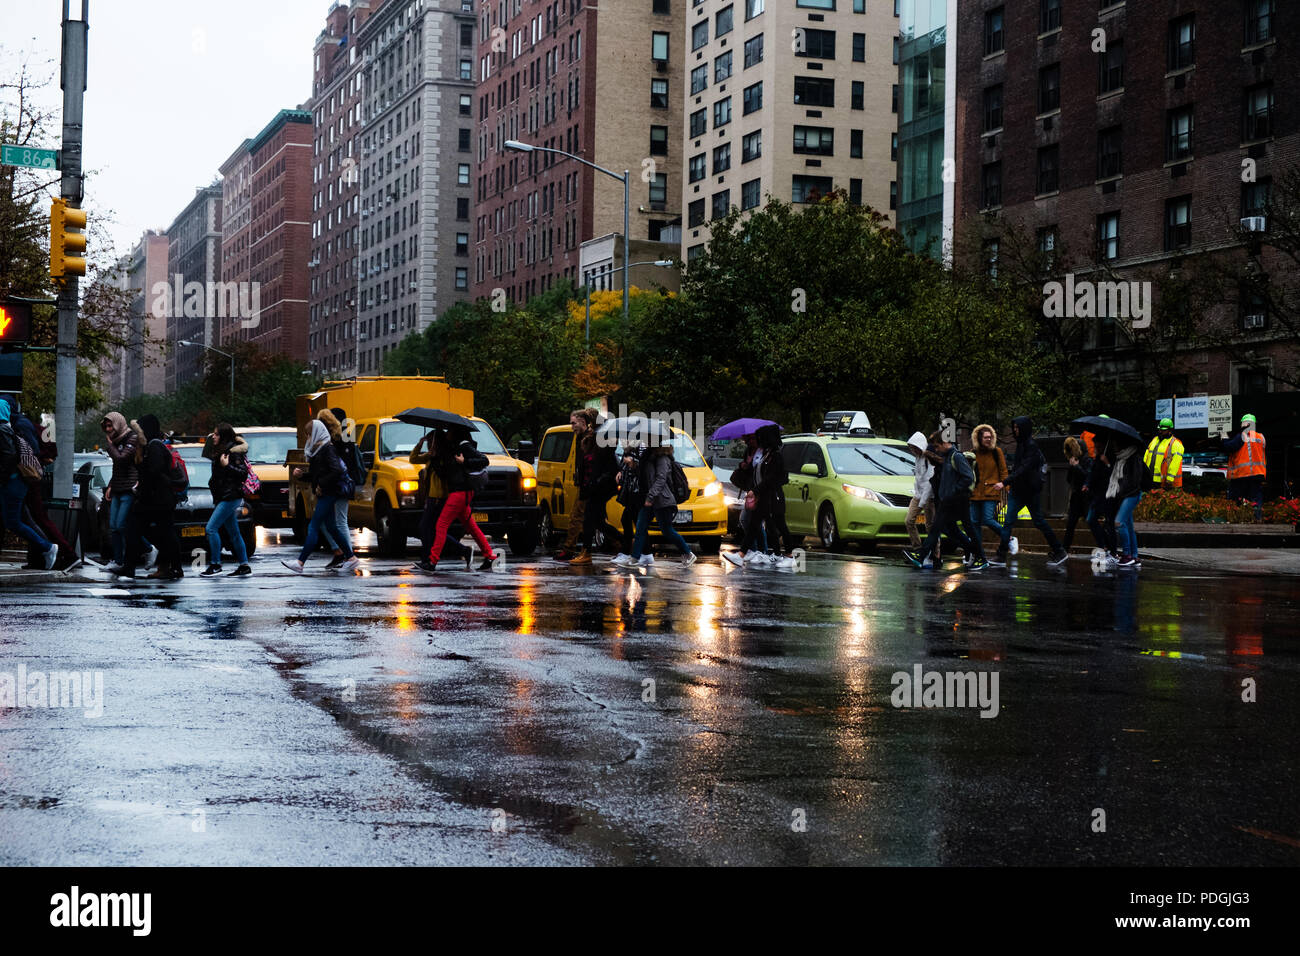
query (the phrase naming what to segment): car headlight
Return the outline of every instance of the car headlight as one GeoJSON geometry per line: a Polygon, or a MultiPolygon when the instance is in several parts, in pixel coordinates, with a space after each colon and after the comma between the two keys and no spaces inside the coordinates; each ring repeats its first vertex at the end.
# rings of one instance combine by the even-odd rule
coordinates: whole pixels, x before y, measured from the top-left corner
{"type": "Polygon", "coordinates": [[[889,505],[888,500],[882,495],[870,489],[845,483],[841,487],[848,494],[854,497],[871,501],[878,504],[889,505]]]}
{"type": "Polygon", "coordinates": [[[537,485],[537,479],[534,477],[525,477],[522,481],[522,488],[525,490],[535,489],[537,485]]]}
{"type": "Polygon", "coordinates": [[[415,494],[418,490],[419,484],[417,480],[404,480],[398,482],[398,489],[400,494],[415,494]]]}
{"type": "Polygon", "coordinates": [[[716,495],[722,492],[722,482],[715,480],[706,485],[701,492],[701,497],[708,497],[716,495]]]}

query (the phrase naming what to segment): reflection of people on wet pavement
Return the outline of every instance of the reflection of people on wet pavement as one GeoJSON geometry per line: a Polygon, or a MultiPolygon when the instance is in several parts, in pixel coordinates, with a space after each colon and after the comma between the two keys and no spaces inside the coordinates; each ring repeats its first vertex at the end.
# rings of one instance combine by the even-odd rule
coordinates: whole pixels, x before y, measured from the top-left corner
{"type": "Polygon", "coordinates": [[[1137,632],[1136,613],[1137,585],[1137,577],[1133,575],[1120,575],[1115,577],[1114,630],[1124,634],[1133,634],[1137,632]]]}

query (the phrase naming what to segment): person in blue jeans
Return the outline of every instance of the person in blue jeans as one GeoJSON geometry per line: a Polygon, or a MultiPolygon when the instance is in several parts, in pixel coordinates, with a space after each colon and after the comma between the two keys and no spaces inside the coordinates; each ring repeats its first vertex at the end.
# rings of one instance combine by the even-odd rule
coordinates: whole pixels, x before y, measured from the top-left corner
{"type": "Polygon", "coordinates": [[[637,520],[635,539],[628,564],[650,567],[654,564],[653,556],[646,553],[649,522],[653,516],[658,524],[661,535],[677,544],[683,555],[682,565],[687,568],[697,560],[696,556],[674,526],[674,518],[678,510],[676,500],[671,490],[670,479],[672,464],[672,446],[666,443],[660,446],[648,449],[643,457],[641,478],[643,487],[647,488],[646,499],[637,520]]]}
{"type": "MultiPolygon", "coordinates": [[[[116,574],[130,568],[133,577],[137,555],[127,555],[127,542],[130,536],[132,516],[138,497],[136,489],[139,481],[139,465],[146,443],[142,434],[128,424],[124,416],[118,412],[108,412],[100,423],[105,436],[104,450],[112,461],[112,469],[106,492],[110,517],[109,530],[112,562],[107,569],[116,574]]],[[[148,557],[157,557],[157,551],[142,535],[139,544],[148,557]]]]}
{"type": "Polygon", "coordinates": [[[4,526],[25,539],[43,555],[44,567],[47,571],[54,566],[58,556],[58,547],[24,522],[22,515],[23,504],[28,492],[28,486],[18,469],[20,454],[17,435],[10,424],[10,405],[6,402],[0,402],[0,496],[2,500],[4,526]]]}
{"type": "Polygon", "coordinates": [[[295,573],[302,574],[307,559],[315,552],[322,526],[327,526],[346,558],[337,570],[350,573],[360,563],[352,551],[349,536],[337,525],[336,505],[340,498],[348,498],[351,494],[351,483],[344,465],[333,445],[328,428],[320,420],[312,420],[309,438],[304,448],[308,461],[306,472],[301,467],[294,470],[294,477],[309,479],[316,495],[316,502],[303,546],[297,560],[280,562],[295,573]]]}
{"type": "Polygon", "coordinates": [[[1139,567],[1137,543],[1133,514],[1142,496],[1145,476],[1144,467],[1138,444],[1128,444],[1116,453],[1113,468],[1107,490],[1107,503],[1113,511],[1120,555],[1116,566],[1123,569],[1135,569],[1139,567]]]}
{"type": "Polygon", "coordinates": [[[1009,487],[1007,511],[996,556],[988,562],[999,567],[1005,565],[1009,554],[1009,543],[1019,511],[1027,507],[1033,524],[1042,534],[1049,549],[1048,565],[1057,566],[1069,557],[1048,524],[1042,510],[1041,498],[1046,460],[1041,450],[1032,437],[1032,421],[1027,415],[1013,419],[1012,428],[1016,443],[1015,457],[1005,482],[997,482],[993,489],[1000,492],[1004,487],[1009,487]]]}
{"type": "Polygon", "coordinates": [[[243,483],[248,474],[247,443],[235,433],[233,427],[227,423],[222,423],[207,437],[202,454],[213,463],[209,486],[214,502],[214,510],[205,527],[210,561],[201,576],[213,576],[221,573],[222,540],[221,531],[225,530],[238,566],[231,576],[246,576],[251,574],[245,544],[238,526],[238,513],[243,504],[243,483]]]}

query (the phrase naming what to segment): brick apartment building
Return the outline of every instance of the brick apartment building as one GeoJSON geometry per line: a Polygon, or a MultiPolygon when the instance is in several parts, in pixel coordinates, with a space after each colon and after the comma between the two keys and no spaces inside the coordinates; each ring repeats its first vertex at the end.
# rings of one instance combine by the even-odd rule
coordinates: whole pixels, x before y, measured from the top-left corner
{"type": "Polygon", "coordinates": [[[256,137],[242,143],[220,168],[223,178],[222,280],[227,283],[257,283],[260,312],[259,316],[228,315],[220,320],[222,343],[251,342],[265,352],[303,362],[307,361],[308,309],[308,264],[311,252],[312,154],[313,115],[308,110],[281,110],[256,137]]]}
{"type": "Polygon", "coordinates": [[[309,264],[310,298],[307,360],[324,375],[342,377],[356,374],[356,348],[361,190],[359,133],[362,127],[362,70],[364,62],[355,39],[363,24],[384,0],[358,0],[351,4],[333,3],[313,49],[313,87],[309,108],[314,117],[312,164],[312,250],[309,264]]]}
{"type": "Polygon", "coordinates": [[[681,31],[687,0],[650,0],[589,5],[579,0],[507,0],[478,7],[478,34],[473,67],[477,87],[467,115],[472,139],[464,141],[464,169],[474,169],[473,295],[490,297],[500,287],[511,301],[522,302],[567,277],[580,284],[581,245],[590,239],[624,232],[624,187],[617,179],[556,153],[508,151],[503,144],[511,140],[568,152],[619,174],[630,170],[629,231],[634,243],[663,243],[651,259],[675,256],[680,235],[684,58],[681,31]]]}

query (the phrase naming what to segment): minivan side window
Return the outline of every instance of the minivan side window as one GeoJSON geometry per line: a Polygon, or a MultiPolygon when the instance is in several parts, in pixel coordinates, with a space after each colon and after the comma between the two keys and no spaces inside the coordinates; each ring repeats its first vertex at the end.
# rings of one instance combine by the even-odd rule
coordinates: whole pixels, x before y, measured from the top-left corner
{"type": "Polygon", "coordinates": [[[574,435],[572,431],[565,432],[554,432],[544,437],[539,457],[540,460],[552,462],[567,462],[574,435]]]}
{"type": "Polygon", "coordinates": [[[788,474],[793,475],[798,474],[806,453],[807,442],[791,442],[783,444],[782,451],[788,474]]]}
{"type": "Polygon", "coordinates": [[[821,447],[813,442],[807,445],[808,450],[804,458],[804,462],[812,463],[818,467],[818,476],[825,476],[827,472],[824,455],[821,447]]]}

